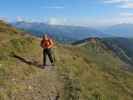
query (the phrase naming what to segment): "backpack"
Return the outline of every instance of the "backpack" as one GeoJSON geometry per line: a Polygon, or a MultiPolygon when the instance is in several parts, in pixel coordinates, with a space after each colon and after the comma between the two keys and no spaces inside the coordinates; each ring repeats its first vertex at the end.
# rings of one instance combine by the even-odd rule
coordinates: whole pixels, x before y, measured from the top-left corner
{"type": "Polygon", "coordinates": [[[53,41],[51,39],[45,40],[44,38],[41,42],[41,47],[44,48],[48,48],[54,43],[50,43],[53,41]]]}

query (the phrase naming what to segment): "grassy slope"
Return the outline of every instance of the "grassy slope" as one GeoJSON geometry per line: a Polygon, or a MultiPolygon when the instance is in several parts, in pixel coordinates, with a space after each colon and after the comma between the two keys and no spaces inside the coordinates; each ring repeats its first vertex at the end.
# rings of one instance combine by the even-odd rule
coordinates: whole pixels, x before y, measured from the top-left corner
{"type": "MultiPolygon", "coordinates": [[[[89,43],[81,47],[74,47],[76,48],[71,47],[69,48],[67,47],[63,49],[63,48],[60,49],[63,55],[60,55],[61,61],[59,61],[63,63],[58,65],[62,65],[61,68],[61,73],[64,69],[64,74],[67,70],[67,72],[70,78],[71,81],[72,79],[73,86],[75,89],[75,83],[78,87],[77,86],[78,90],[82,90],[80,91],[74,91],[82,93],[78,96],[80,96],[81,100],[125,100],[132,100],[133,98],[133,83],[132,78],[133,80],[133,76],[132,74],[122,70],[123,62],[120,61],[119,58],[115,57],[111,52],[111,51],[104,49],[103,48],[102,44],[98,43],[97,45],[89,43]],[[67,50],[68,48],[68,52],[67,50]]],[[[69,91],[73,91],[71,89],[71,87],[69,91]]],[[[77,94],[79,93],[74,93],[77,94]]]]}
{"type": "Polygon", "coordinates": [[[101,43],[95,44],[89,43],[81,47],[77,47],[58,45],[55,47],[56,67],[54,70],[43,70],[35,66],[26,64],[17,59],[12,57],[13,53],[14,53],[23,58],[31,61],[35,60],[41,63],[41,55],[42,51],[39,45],[40,40],[30,36],[23,36],[19,33],[23,33],[1,22],[0,23],[0,30],[4,30],[0,34],[0,53],[1,51],[0,58],[0,100],[15,100],[15,98],[18,100],[47,100],[51,97],[55,97],[60,95],[60,100],[133,100],[133,74],[126,71],[122,70],[123,63],[117,57],[113,56],[112,52],[106,49],[101,43]]]}
{"type": "Polygon", "coordinates": [[[55,97],[61,86],[60,82],[58,82],[58,78],[56,74],[56,72],[52,71],[43,70],[32,65],[29,65],[13,57],[12,58],[13,54],[15,54],[27,60],[32,62],[34,60],[39,61],[37,62],[41,63],[41,49],[39,46],[39,40],[34,38],[35,37],[23,36],[20,34],[22,32],[15,29],[9,26],[2,22],[0,22],[0,29],[4,31],[0,32],[0,57],[0,100],[24,100],[44,100],[44,99],[48,100],[48,98],[53,97],[55,97]]]}
{"type": "Polygon", "coordinates": [[[127,63],[130,63],[133,64],[133,39],[132,38],[105,38],[105,39],[103,39],[105,42],[108,43],[110,46],[112,46],[112,47],[118,55],[120,53],[120,57],[121,57],[121,59],[125,60],[127,63]],[[122,52],[123,52],[123,54],[119,52],[120,50],[119,49],[121,49],[122,52]],[[115,48],[117,49],[115,50],[115,48]],[[118,52],[117,50],[119,50],[118,52]],[[120,48],[118,49],[118,48],[120,48]],[[122,56],[123,55],[123,56],[122,56]]]}

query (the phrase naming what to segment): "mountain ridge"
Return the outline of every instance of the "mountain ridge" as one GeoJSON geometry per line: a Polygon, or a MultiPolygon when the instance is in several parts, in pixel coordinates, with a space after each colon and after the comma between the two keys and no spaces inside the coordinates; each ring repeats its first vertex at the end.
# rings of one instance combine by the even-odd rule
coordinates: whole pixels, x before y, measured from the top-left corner
{"type": "Polygon", "coordinates": [[[88,38],[78,41],[77,41],[71,44],[73,45],[77,45],[82,46],[80,45],[85,45],[90,42],[92,42],[97,43],[95,42],[99,41],[104,44],[107,48],[113,51],[115,55],[119,56],[121,60],[125,61],[128,65],[129,64],[133,65],[133,60],[132,60],[133,58],[132,53],[132,49],[131,47],[133,46],[132,37],[131,39],[119,37],[109,38],[105,38],[91,37],[92,38],[88,38]]]}

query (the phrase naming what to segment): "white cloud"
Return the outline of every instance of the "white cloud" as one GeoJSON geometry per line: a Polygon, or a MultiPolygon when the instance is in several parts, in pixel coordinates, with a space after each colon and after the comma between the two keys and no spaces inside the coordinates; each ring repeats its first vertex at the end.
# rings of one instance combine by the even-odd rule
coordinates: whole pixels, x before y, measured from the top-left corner
{"type": "Polygon", "coordinates": [[[124,17],[128,18],[133,17],[133,13],[125,12],[124,12],[120,13],[121,18],[122,17],[124,17]]]}
{"type": "Polygon", "coordinates": [[[51,25],[63,25],[67,24],[66,21],[67,23],[67,19],[63,18],[62,18],[53,17],[49,18],[47,23],[51,25]]]}
{"type": "Polygon", "coordinates": [[[117,3],[122,3],[130,1],[128,0],[104,0],[104,3],[108,3],[112,4],[117,3]]]}
{"type": "Polygon", "coordinates": [[[17,16],[16,19],[16,21],[20,22],[23,21],[28,23],[33,22],[35,21],[33,19],[29,19],[21,16],[17,16]]]}
{"type": "Polygon", "coordinates": [[[133,8],[133,0],[104,0],[104,3],[109,4],[115,4],[117,7],[122,8],[133,8]]]}
{"type": "Polygon", "coordinates": [[[24,21],[24,18],[20,16],[17,16],[16,19],[18,21],[24,21]]]}
{"type": "Polygon", "coordinates": [[[63,9],[65,7],[63,6],[45,6],[41,7],[41,8],[54,9],[63,9]]]}
{"type": "Polygon", "coordinates": [[[117,24],[126,23],[133,23],[133,16],[132,18],[133,14],[132,13],[128,13],[124,12],[126,13],[121,13],[117,15],[110,17],[106,18],[108,17],[99,17],[100,20],[96,20],[99,18],[95,18],[91,19],[86,17],[87,18],[77,19],[76,18],[72,20],[73,19],[68,19],[56,17],[49,18],[48,22],[47,23],[51,25],[70,25],[79,26],[83,26],[96,27],[109,26],[117,24]]]}
{"type": "Polygon", "coordinates": [[[123,4],[122,4],[117,7],[124,8],[133,8],[133,2],[128,2],[123,4]]]}
{"type": "Polygon", "coordinates": [[[104,0],[105,5],[106,4],[110,4],[115,6],[121,9],[125,9],[124,13],[123,11],[121,11],[117,14],[113,16],[111,17],[113,18],[108,19],[110,18],[106,18],[105,21],[103,18],[103,22],[107,24],[112,24],[127,23],[133,23],[133,12],[129,12],[130,10],[128,9],[133,9],[133,0],[104,0]]]}
{"type": "Polygon", "coordinates": [[[117,17],[109,18],[98,20],[100,21],[94,22],[90,25],[97,26],[109,26],[117,24],[126,23],[133,23],[133,17],[121,17],[123,16],[119,17],[120,16],[117,17]]]}
{"type": "Polygon", "coordinates": [[[0,20],[8,21],[8,18],[1,16],[0,15],[0,20]]]}

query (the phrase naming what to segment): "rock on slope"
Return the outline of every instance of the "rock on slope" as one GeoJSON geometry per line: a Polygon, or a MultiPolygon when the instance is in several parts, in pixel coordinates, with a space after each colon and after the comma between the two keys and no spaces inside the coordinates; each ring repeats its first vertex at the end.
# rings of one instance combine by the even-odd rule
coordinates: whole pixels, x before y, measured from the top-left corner
{"type": "Polygon", "coordinates": [[[99,42],[93,43],[89,42],[86,44],[78,47],[76,46],[72,46],[57,44],[54,50],[56,59],[56,67],[51,69],[47,68],[46,70],[42,69],[37,66],[43,62],[41,62],[42,54],[41,56],[42,51],[39,45],[40,44],[40,40],[34,37],[25,35],[22,31],[16,29],[8,25],[3,22],[0,22],[0,81],[0,100],[133,100],[133,73],[123,70],[124,63],[117,57],[113,55],[112,51],[106,48],[103,44],[99,42]]]}

